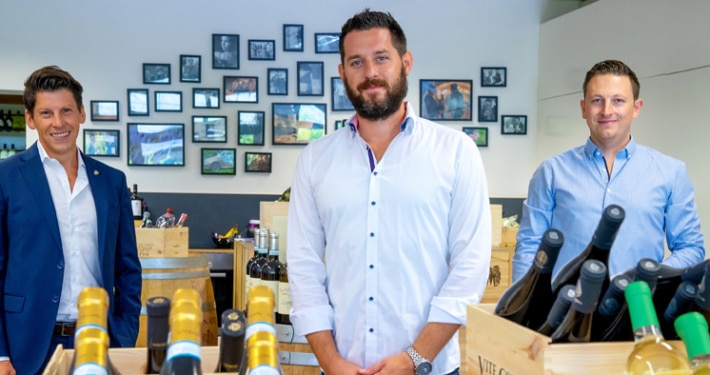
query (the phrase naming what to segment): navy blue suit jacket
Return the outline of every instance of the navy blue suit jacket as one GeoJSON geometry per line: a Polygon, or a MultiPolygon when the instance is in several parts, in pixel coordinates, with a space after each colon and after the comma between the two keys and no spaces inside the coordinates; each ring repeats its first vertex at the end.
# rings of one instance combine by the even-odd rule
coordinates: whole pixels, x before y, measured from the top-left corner
{"type": "MultiPolygon", "coordinates": [[[[8,356],[19,375],[37,373],[48,352],[63,282],[64,260],[59,228],[47,178],[46,178],[36,143],[25,151],[0,162],[0,296],[0,356],[8,356]]],[[[109,294],[108,328],[112,346],[133,347],[137,337],[141,304],[141,268],[137,253],[134,224],[125,174],[82,154],[96,207],[99,259],[102,275],[102,286],[109,294]]]]}

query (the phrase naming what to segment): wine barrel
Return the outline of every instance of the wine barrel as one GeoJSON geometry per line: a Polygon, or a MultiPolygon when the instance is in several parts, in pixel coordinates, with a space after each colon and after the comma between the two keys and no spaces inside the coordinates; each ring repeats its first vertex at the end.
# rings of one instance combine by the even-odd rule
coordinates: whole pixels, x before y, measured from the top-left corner
{"type": "Polygon", "coordinates": [[[136,343],[136,347],[145,347],[147,343],[147,325],[146,302],[150,297],[163,296],[172,299],[174,292],[179,288],[193,288],[200,294],[202,301],[203,322],[201,346],[216,346],[218,341],[218,322],[215,298],[209,270],[208,260],[206,255],[192,254],[188,257],[172,258],[141,258],[142,274],[142,287],[141,298],[142,304],[138,337],[136,343]]]}

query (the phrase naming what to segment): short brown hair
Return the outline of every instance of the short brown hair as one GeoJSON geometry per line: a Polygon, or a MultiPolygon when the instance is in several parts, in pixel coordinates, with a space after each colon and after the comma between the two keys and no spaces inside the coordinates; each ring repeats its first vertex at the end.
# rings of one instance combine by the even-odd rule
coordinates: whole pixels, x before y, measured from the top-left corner
{"type": "Polygon", "coordinates": [[[589,81],[594,77],[598,75],[612,74],[618,76],[628,76],[631,82],[634,100],[639,99],[640,88],[640,84],[636,75],[633,70],[624,63],[617,60],[606,60],[595,64],[587,73],[583,85],[583,94],[586,98],[586,91],[589,81]]]}
{"type": "Polygon", "coordinates": [[[83,98],[82,100],[83,87],[72,75],[56,66],[46,66],[35,71],[29,76],[25,82],[24,99],[25,108],[32,117],[36,101],[37,93],[45,91],[53,92],[62,89],[68,89],[73,95],[78,108],[82,107],[83,98]]]}
{"type": "Polygon", "coordinates": [[[348,19],[342,27],[340,36],[339,45],[341,60],[341,64],[344,59],[344,50],[343,46],[346,35],[352,31],[363,31],[375,28],[387,28],[390,32],[393,45],[401,57],[407,50],[407,43],[405,34],[401,27],[389,12],[371,11],[368,7],[362,12],[355,14],[352,18],[348,19]]]}

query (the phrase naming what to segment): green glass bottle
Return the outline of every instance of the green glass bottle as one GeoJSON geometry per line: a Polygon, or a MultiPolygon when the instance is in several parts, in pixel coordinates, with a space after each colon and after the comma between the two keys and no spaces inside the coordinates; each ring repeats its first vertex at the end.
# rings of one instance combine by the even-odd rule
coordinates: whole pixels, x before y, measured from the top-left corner
{"type": "Polygon", "coordinates": [[[710,375],[710,335],[708,331],[708,324],[704,316],[697,312],[690,312],[682,315],[677,318],[674,323],[676,331],[683,341],[685,345],[688,358],[689,359],[693,375],[710,375]]]}

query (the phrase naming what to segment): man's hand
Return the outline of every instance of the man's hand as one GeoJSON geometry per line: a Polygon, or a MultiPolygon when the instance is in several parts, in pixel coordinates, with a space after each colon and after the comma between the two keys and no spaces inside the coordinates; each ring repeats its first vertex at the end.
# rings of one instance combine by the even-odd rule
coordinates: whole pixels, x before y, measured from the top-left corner
{"type": "Polygon", "coordinates": [[[354,363],[348,361],[341,357],[340,358],[331,360],[328,364],[320,363],[318,364],[323,368],[325,375],[354,375],[361,374],[361,371],[366,371],[362,367],[354,363]]]}
{"type": "Polygon", "coordinates": [[[358,371],[358,375],[410,375],[414,374],[414,366],[411,358],[404,351],[395,355],[386,358],[369,368],[358,371]]]}
{"type": "Polygon", "coordinates": [[[0,361],[0,375],[16,375],[16,371],[9,360],[7,361],[0,361]]]}

